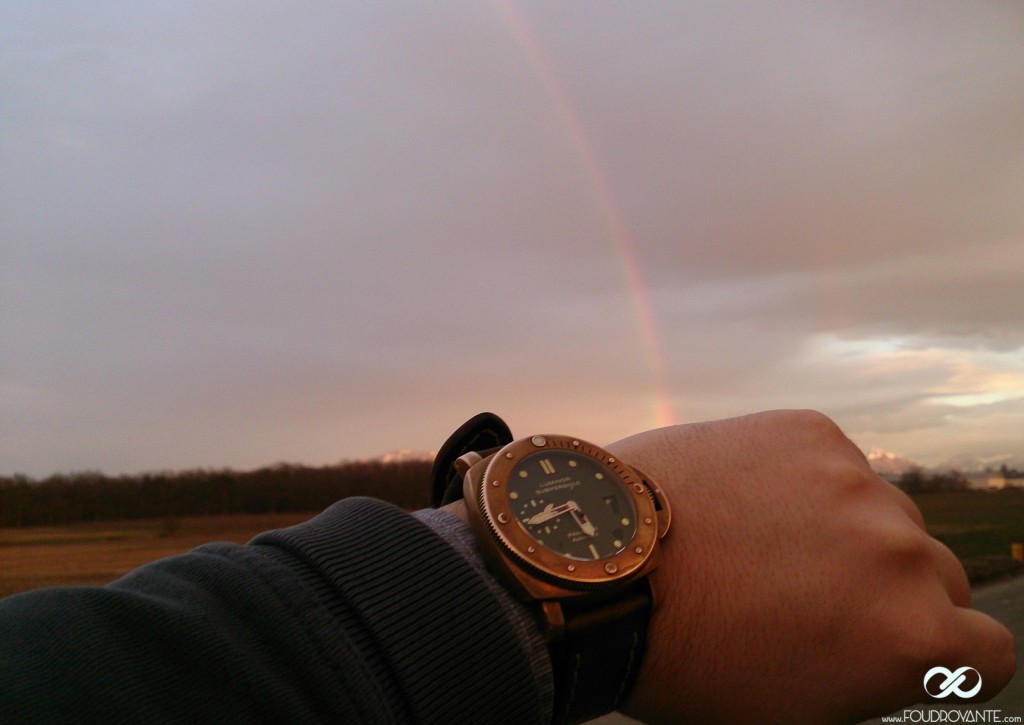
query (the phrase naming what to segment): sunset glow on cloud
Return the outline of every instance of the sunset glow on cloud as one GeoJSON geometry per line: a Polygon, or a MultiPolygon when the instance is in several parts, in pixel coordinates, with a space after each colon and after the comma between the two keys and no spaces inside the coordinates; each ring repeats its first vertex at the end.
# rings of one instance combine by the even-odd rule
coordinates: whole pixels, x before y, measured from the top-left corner
{"type": "Polygon", "coordinates": [[[0,414],[0,474],[259,466],[279,461],[323,463],[399,449],[431,450],[472,413],[493,409],[519,433],[565,432],[603,443],[654,426],[788,407],[814,407],[833,417],[862,448],[892,451],[925,465],[1024,462],[1024,43],[1024,9],[1013,4],[959,6],[917,2],[875,6],[809,2],[722,4],[487,2],[197,5],[84,4],[56,11],[44,4],[23,4],[0,24],[0,414]]]}

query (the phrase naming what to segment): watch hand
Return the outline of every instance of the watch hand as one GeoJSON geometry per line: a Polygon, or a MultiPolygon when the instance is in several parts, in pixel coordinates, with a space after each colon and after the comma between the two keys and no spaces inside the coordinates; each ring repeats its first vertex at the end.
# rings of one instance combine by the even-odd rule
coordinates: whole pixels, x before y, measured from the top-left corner
{"type": "Polygon", "coordinates": [[[525,523],[529,525],[538,525],[558,517],[574,509],[579,509],[575,502],[571,501],[556,507],[550,504],[543,510],[537,514],[525,520],[525,523]]]}
{"type": "Polygon", "coordinates": [[[573,517],[580,528],[585,534],[591,537],[596,536],[596,529],[583,512],[577,506],[571,510],[571,512],[573,517]]]}

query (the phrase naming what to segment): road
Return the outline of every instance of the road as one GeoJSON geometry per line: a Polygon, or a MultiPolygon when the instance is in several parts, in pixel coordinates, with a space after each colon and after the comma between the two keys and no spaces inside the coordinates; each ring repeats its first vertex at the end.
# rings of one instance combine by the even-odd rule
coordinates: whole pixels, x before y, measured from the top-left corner
{"type": "Polygon", "coordinates": [[[1011,580],[976,590],[973,600],[975,608],[990,614],[1006,625],[1015,635],[1018,667],[1015,677],[1003,692],[985,706],[995,708],[1002,707],[1007,714],[1024,716],[1024,577],[1019,576],[1011,580]]]}
{"type": "MultiPolygon", "coordinates": [[[[975,588],[972,593],[973,606],[978,610],[990,614],[1010,628],[1016,638],[1018,667],[1015,677],[1003,691],[989,702],[965,706],[943,705],[932,706],[928,709],[949,710],[953,709],[1000,710],[1003,718],[1018,716],[1024,721],[1024,575],[1012,579],[975,588]]],[[[591,721],[589,725],[642,725],[636,721],[616,713],[591,721]]],[[[878,719],[868,721],[862,725],[880,725],[882,721],[878,719]]]]}

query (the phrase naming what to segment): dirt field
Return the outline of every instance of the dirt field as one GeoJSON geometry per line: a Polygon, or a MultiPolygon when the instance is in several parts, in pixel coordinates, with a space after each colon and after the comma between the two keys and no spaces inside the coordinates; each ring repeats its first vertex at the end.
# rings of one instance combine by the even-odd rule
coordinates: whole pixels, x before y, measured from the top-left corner
{"type": "Polygon", "coordinates": [[[108,583],[141,564],[163,557],[185,552],[199,545],[213,541],[229,541],[244,543],[261,531],[292,525],[310,518],[313,514],[235,515],[78,524],[69,526],[0,529],[0,597],[35,588],[58,585],[92,585],[108,583]]]}
{"type": "MultiPolygon", "coordinates": [[[[255,515],[246,514],[81,524],[68,526],[0,529],[0,597],[44,586],[105,584],[147,561],[191,550],[196,546],[213,541],[245,542],[261,531],[287,526],[308,519],[313,513],[255,515]]],[[[914,496],[924,515],[930,532],[952,548],[964,564],[974,584],[1024,571],[1024,565],[1009,557],[1011,542],[1024,542],[1024,488],[993,493],[957,492],[914,496]]]]}

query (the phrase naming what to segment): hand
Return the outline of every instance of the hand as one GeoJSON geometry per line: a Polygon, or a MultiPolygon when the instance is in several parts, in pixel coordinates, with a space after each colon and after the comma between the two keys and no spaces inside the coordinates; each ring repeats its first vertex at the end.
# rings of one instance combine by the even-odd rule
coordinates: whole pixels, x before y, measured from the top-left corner
{"type": "Polygon", "coordinates": [[[583,512],[575,501],[570,500],[556,507],[552,504],[548,504],[541,512],[525,520],[526,525],[540,525],[567,513],[571,513],[574,520],[583,533],[592,537],[596,536],[596,529],[583,512]]]}
{"type": "Polygon", "coordinates": [[[571,510],[572,516],[578,526],[584,534],[591,537],[595,537],[597,533],[596,528],[590,521],[575,502],[571,502],[574,503],[574,508],[571,510]]]}
{"type": "Polygon", "coordinates": [[[540,525],[559,517],[564,514],[570,511],[578,510],[578,506],[574,501],[569,501],[556,507],[554,504],[548,504],[543,510],[531,517],[525,520],[525,523],[529,525],[540,525]]]}
{"type": "Polygon", "coordinates": [[[872,473],[862,454],[831,421],[818,413],[790,411],[649,431],[607,447],[652,476],[667,493],[673,512],[673,527],[664,543],[664,558],[651,579],[658,605],[651,622],[647,651],[639,679],[625,712],[648,722],[799,723],[854,722],[921,701],[923,674],[933,666],[972,666],[981,673],[985,685],[978,699],[991,697],[1009,681],[1016,667],[1012,635],[998,622],[969,608],[971,591],[961,565],[947,548],[925,534],[921,514],[908,496],[872,473]]]}

